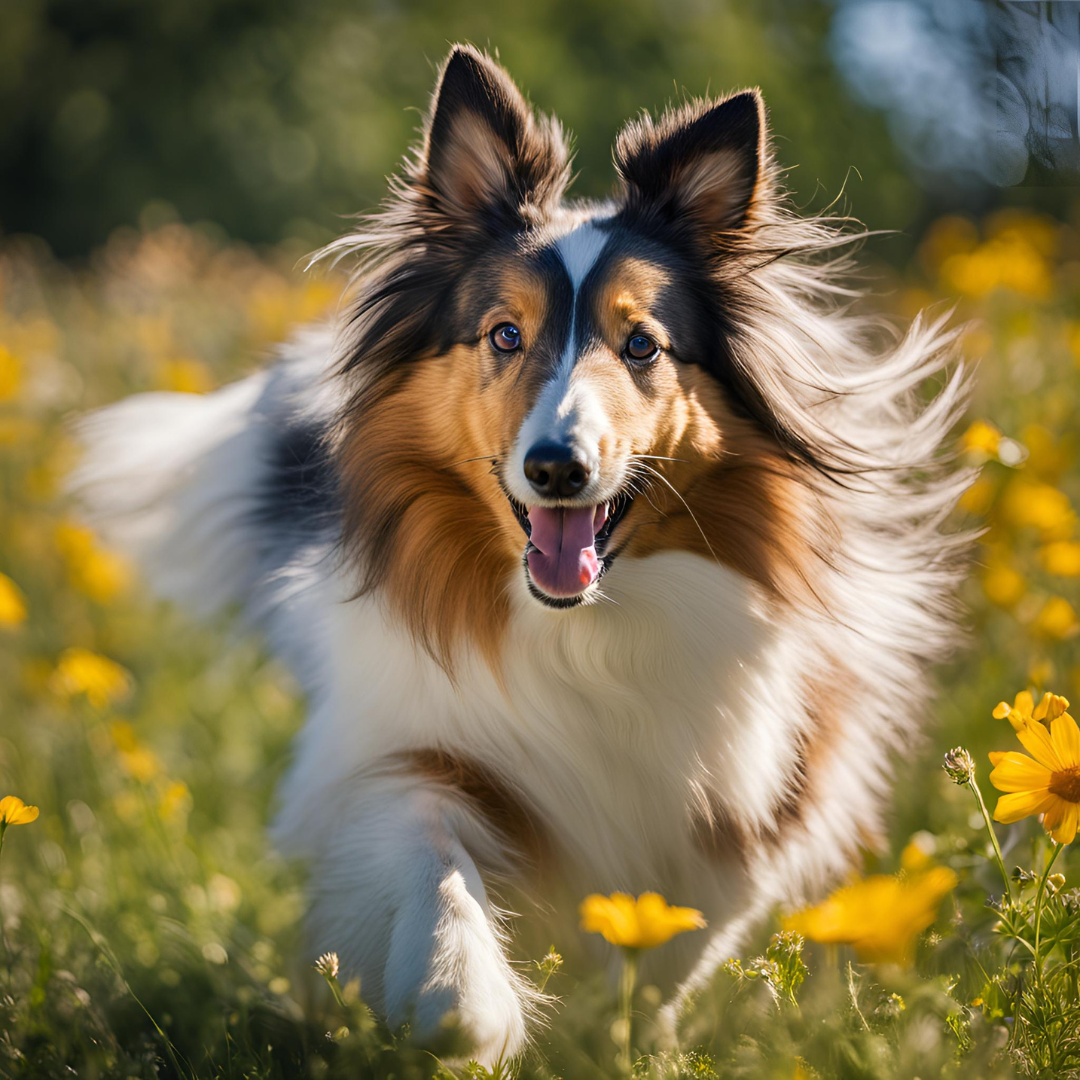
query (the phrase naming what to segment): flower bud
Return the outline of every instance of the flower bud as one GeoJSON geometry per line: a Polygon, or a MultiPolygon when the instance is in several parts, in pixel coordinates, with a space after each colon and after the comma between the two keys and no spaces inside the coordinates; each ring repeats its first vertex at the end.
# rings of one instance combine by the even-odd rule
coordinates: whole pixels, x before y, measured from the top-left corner
{"type": "Polygon", "coordinates": [[[945,753],[943,768],[947,775],[958,785],[963,785],[971,782],[974,778],[975,764],[969,752],[961,747],[957,747],[945,753]]]}

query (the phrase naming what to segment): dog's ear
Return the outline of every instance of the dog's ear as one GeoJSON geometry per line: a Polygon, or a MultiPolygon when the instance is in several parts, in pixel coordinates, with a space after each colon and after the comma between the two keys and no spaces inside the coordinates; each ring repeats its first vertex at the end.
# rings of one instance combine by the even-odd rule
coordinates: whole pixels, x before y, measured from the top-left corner
{"type": "Polygon", "coordinates": [[[715,242],[731,236],[747,223],[764,185],[765,159],[765,116],[762,98],[757,89],[736,94],[720,102],[698,101],[667,113],[657,122],[647,115],[627,125],[617,137],[614,153],[627,207],[661,216],[666,224],[690,226],[715,242]]]}
{"type": "Polygon", "coordinates": [[[536,116],[506,72],[495,61],[470,46],[458,46],[451,50],[434,93],[423,152],[422,181],[428,197],[428,211],[436,216],[431,226],[440,230],[449,225],[501,229],[535,218],[560,197],[569,180],[569,152],[556,120],[536,116]]]}

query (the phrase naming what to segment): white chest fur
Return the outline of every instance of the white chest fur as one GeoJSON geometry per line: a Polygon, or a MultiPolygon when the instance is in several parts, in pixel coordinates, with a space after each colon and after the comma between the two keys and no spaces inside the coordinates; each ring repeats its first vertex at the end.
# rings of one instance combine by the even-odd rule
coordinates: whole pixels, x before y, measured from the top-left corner
{"type": "Polygon", "coordinates": [[[739,575],[692,554],[667,553],[616,564],[603,581],[608,601],[563,612],[544,609],[520,586],[505,639],[502,687],[481,659],[466,661],[451,680],[386,617],[377,598],[325,603],[326,644],[332,651],[329,693],[314,705],[284,797],[292,818],[315,793],[347,780],[389,753],[437,747],[479,761],[507,779],[539,813],[568,861],[562,870],[586,889],[660,888],[695,864],[687,824],[694,783],[706,783],[740,818],[766,817],[794,760],[793,675],[786,662],[783,634],[766,619],[751,585],[739,575]]]}

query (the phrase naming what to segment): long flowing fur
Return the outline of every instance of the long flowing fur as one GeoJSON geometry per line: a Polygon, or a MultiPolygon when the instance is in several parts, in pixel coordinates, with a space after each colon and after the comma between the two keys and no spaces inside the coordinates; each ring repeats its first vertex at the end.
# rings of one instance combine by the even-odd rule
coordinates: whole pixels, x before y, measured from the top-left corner
{"type": "Polygon", "coordinates": [[[922,730],[932,665],[947,655],[955,639],[955,594],[969,537],[947,529],[949,513],[970,478],[953,463],[946,444],[968,391],[948,313],[918,319],[903,333],[865,308],[851,283],[850,222],[795,214],[780,189],[757,94],[685,106],[629,125],[615,148],[621,188],[608,203],[562,202],[570,160],[557,124],[534,116],[503,72],[475,50],[456,49],[444,69],[423,137],[382,210],[323,254],[358,261],[352,305],[333,332],[299,338],[273,371],[201,399],[146,397],[109,408],[82,428],[89,451],[76,485],[107,537],[140,559],[159,589],[202,610],[238,599],[297,671],[309,695],[310,715],[284,788],[277,840],[312,863],[312,953],[333,948],[390,1016],[429,1031],[455,1010],[484,1061],[518,1050],[537,999],[507,961],[503,923],[489,891],[538,895],[572,936],[574,902],[587,891],[658,889],[705,910],[712,929],[657,950],[651,976],[679,988],[675,1003],[703,984],[774,903],[804,900],[837,879],[881,838],[894,755],[922,730]],[[705,544],[624,557],[602,584],[605,602],[552,613],[525,591],[518,554],[505,556],[513,574],[468,575],[450,550],[463,519],[476,524],[469,565],[485,560],[518,529],[495,479],[511,466],[509,450],[482,445],[474,471],[431,443],[431,418],[449,406],[427,387],[435,364],[469,372],[455,289],[493,238],[513,234],[523,249],[571,243],[590,222],[615,222],[678,246],[719,332],[708,370],[748,440],[735,439],[699,486],[680,492],[667,456],[639,454],[632,464],[633,489],[663,517],[688,514],[705,544]],[[724,552],[722,523],[696,493],[721,491],[734,512],[756,510],[750,478],[775,500],[776,515],[745,513],[739,543],[789,550],[800,583],[766,589],[724,552]],[[492,141],[474,159],[453,149],[461,134],[492,141]],[[396,585],[410,568],[425,583],[418,601],[396,585]]]}

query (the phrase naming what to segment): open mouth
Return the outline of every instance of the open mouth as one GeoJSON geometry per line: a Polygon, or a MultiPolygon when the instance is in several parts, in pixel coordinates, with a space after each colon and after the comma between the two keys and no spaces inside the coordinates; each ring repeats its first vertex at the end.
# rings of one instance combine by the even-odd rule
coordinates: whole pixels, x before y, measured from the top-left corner
{"type": "Polygon", "coordinates": [[[606,503],[589,506],[526,507],[508,496],[513,511],[528,539],[524,556],[530,590],[536,598],[552,607],[569,607],[578,604],[608,568],[618,552],[611,550],[610,537],[632,503],[632,495],[620,493],[606,503]]]}

